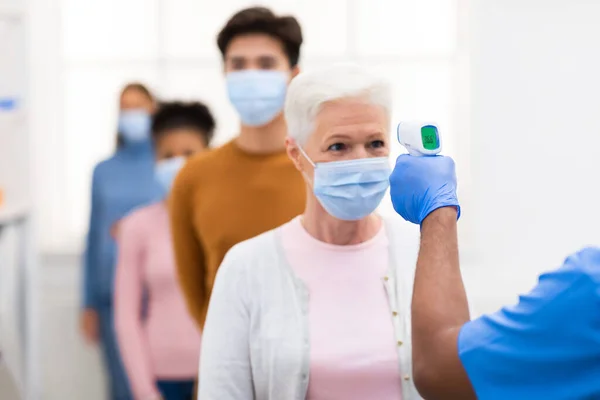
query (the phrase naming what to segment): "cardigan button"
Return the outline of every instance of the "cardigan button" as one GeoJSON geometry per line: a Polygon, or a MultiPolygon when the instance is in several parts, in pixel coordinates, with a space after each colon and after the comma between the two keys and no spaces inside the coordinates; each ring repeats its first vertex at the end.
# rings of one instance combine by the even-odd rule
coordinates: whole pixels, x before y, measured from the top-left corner
{"type": "Polygon", "coordinates": [[[398,316],[398,312],[394,311],[393,310],[392,314],[394,317],[398,316]]]}
{"type": "Polygon", "coordinates": [[[405,381],[409,381],[410,380],[410,376],[409,375],[405,375],[404,378],[405,381]]]}
{"type": "Polygon", "coordinates": [[[398,339],[397,344],[398,346],[402,346],[403,345],[403,341],[399,340],[398,339]]]}
{"type": "Polygon", "coordinates": [[[386,275],[384,278],[384,281],[388,281],[389,279],[388,275],[387,277],[386,275]]]}

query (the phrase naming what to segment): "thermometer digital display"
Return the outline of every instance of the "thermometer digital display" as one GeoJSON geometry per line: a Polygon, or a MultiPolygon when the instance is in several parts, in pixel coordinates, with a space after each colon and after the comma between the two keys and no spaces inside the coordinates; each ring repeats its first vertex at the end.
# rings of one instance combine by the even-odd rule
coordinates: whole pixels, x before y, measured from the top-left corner
{"type": "Polygon", "coordinates": [[[436,125],[431,123],[407,122],[401,122],[397,128],[397,138],[400,144],[404,146],[411,155],[416,156],[429,156],[438,154],[441,150],[442,147],[438,129],[436,125]]]}

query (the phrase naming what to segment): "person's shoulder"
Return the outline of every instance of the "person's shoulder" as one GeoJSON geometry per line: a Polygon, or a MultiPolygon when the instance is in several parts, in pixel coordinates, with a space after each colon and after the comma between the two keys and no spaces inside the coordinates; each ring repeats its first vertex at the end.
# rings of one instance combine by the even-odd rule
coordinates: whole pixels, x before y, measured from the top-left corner
{"type": "Polygon", "coordinates": [[[547,274],[545,278],[565,281],[568,284],[571,291],[577,290],[580,296],[593,297],[600,301],[600,248],[596,247],[587,247],[567,257],[562,267],[553,273],[547,274]]]}
{"type": "MultiPolygon", "coordinates": [[[[509,374],[513,374],[514,378],[522,378],[532,373],[542,378],[551,371],[543,368],[550,363],[559,369],[566,366],[577,372],[577,365],[586,366],[585,360],[590,359],[590,344],[598,341],[598,308],[600,304],[600,248],[587,248],[569,256],[561,267],[541,275],[538,284],[528,293],[520,296],[517,304],[507,306],[492,314],[484,315],[463,325],[458,338],[458,350],[460,359],[468,374],[472,384],[480,398],[509,398],[518,392],[523,393],[527,386],[505,385],[503,381],[511,380],[509,374]],[[502,374],[505,379],[499,379],[502,374]]],[[[528,387],[541,395],[542,386],[528,387]]],[[[570,376],[584,376],[576,372],[570,376]]],[[[553,382],[553,378],[539,380],[553,382]]]]}
{"type": "Polygon", "coordinates": [[[569,256],[565,261],[565,268],[581,273],[593,280],[600,285],[600,247],[587,247],[569,256]]]}
{"type": "Polygon", "coordinates": [[[236,288],[247,287],[251,287],[255,289],[271,282],[278,282],[275,278],[273,268],[278,268],[277,258],[279,252],[276,242],[276,230],[272,230],[234,245],[226,254],[218,270],[216,280],[220,287],[236,288]],[[268,282],[262,279],[262,277],[269,277],[268,282]]]}
{"type": "Polygon", "coordinates": [[[278,252],[276,236],[278,228],[263,233],[259,235],[234,245],[227,253],[223,264],[235,264],[254,265],[258,267],[262,267],[269,266],[264,262],[268,259],[277,256],[278,252]]]}
{"type": "Polygon", "coordinates": [[[186,186],[195,186],[202,183],[205,177],[209,176],[222,169],[223,165],[227,164],[231,156],[231,147],[230,142],[222,146],[204,151],[190,158],[185,164],[177,176],[177,181],[184,182],[186,186]]]}
{"type": "Polygon", "coordinates": [[[123,219],[123,221],[131,221],[131,223],[136,223],[138,224],[144,221],[153,220],[159,215],[165,212],[165,204],[161,201],[149,204],[141,205],[133,208],[123,219]]]}
{"type": "Polygon", "coordinates": [[[191,169],[201,171],[205,170],[205,168],[218,164],[230,158],[232,154],[232,141],[221,146],[214,148],[209,149],[198,154],[191,158],[186,164],[186,169],[191,169]]]}
{"type": "Polygon", "coordinates": [[[114,154],[109,157],[102,160],[96,164],[93,170],[94,176],[101,177],[108,173],[110,173],[113,169],[116,163],[117,163],[116,158],[116,154],[115,156],[114,154]]]}
{"type": "Polygon", "coordinates": [[[151,204],[137,207],[132,210],[125,216],[119,222],[121,229],[129,231],[144,232],[153,226],[156,219],[161,213],[165,212],[163,202],[157,202],[151,204]]]}
{"type": "Polygon", "coordinates": [[[513,330],[523,332],[534,327],[551,327],[556,330],[569,331],[573,329],[580,330],[580,326],[588,321],[590,311],[597,317],[596,304],[600,303],[600,249],[586,248],[567,257],[565,261],[561,267],[541,274],[537,284],[527,293],[519,296],[519,300],[516,304],[505,307],[495,313],[479,317],[477,324],[472,320],[470,324],[479,328],[484,327],[483,331],[505,332],[513,330]],[[570,318],[571,324],[563,324],[564,318],[570,318]],[[572,314],[574,305],[578,307],[577,315],[572,314]]]}

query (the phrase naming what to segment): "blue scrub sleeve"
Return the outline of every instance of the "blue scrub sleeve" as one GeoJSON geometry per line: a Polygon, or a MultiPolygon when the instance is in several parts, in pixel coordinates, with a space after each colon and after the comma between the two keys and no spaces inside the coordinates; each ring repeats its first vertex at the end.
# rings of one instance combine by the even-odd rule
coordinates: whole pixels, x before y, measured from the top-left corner
{"type": "Polygon", "coordinates": [[[528,294],[521,296],[518,304],[504,308],[494,314],[483,316],[464,325],[458,339],[458,348],[461,361],[480,400],[494,399],[563,399],[586,398],[600,389],[599,379],[591,377],[591,371],[600,371],[600,333],[599,329],[600,285],[590,270],[595,264],[600,273],[600,251],[588,249],[569,257],[559,270],[541,275],[537,286],[528,294]]]}
{"type": "Polygon", "coordinates": [[[97,269],[99,233],[98,198],[98,170],[97,166],[94,170],[92,177],[91,200],[91,208],[88,232],[86,238],[86,244],[83,259],[83,263],[84,267],[82,276],[83,278],[83,308],[97,308],[96,299],[94,273],[97,269]]]}

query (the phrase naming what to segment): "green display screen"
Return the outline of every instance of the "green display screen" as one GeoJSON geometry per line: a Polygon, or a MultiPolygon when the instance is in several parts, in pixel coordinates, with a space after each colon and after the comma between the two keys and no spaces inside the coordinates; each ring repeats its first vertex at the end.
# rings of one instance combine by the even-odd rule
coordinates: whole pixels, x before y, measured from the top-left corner
{"type": "Polygon", "coordinates": [[[427,150],[436,150],[439,146],[438,129],[434,126],[429,125],[421,127],[421,136],[422,140],[423,148],[427,150]]]}

